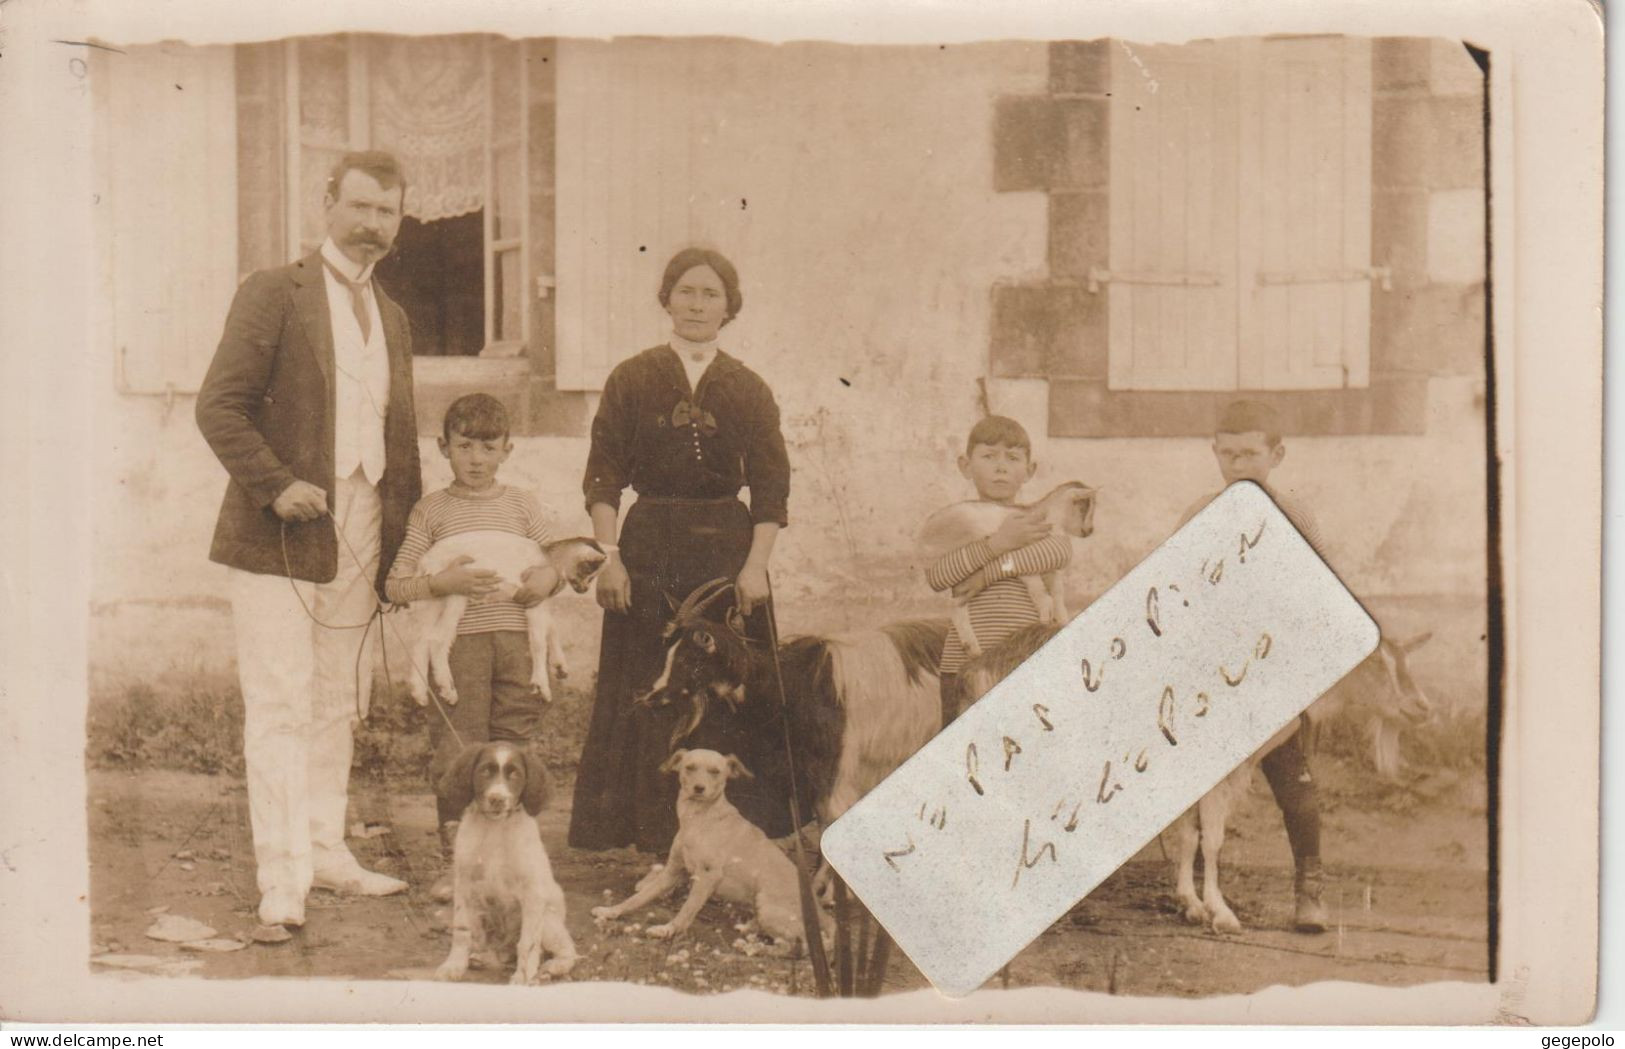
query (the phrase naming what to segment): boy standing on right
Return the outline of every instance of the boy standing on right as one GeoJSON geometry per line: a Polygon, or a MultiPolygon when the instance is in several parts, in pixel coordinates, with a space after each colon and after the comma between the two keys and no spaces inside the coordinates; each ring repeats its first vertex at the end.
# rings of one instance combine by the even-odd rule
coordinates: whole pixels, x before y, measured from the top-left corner
{"type": "MultiPolygon", "coordinates": [[[[1300,731],[1263,759],[1260,765],[1283,816],[1295,867],[1295,929],[1300,932],[1317,933],[1326,931],[1327,917],[1321,898],[1323,879],[1320,851],[1320,817],[1317,791],[1302,745],[1300,731]]],[[[1267,492],[1289,520],[1324,560],[1325,544],[1309,511],[1268,485],[1269,473],[1283,461],[1286,451],[1277,414],[1268,406],[1254,401],[1236,401],[1226,407],[1217,425],[1212,448],[1225,485],[1245,480],[1255,482],[1267,492]]],[[[1218,493],[1204,497],[1185,511],[1181,526],[1209,503],[1218,493]]]]}

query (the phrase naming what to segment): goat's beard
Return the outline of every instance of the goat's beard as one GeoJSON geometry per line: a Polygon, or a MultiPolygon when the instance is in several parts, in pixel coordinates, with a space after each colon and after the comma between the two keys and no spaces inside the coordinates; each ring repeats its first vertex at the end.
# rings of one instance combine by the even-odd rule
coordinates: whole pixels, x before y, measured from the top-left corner
{"type": "Polygon", "coordinates": [[[713,682],[705,687],[687,692],[686,697],[689,702],[689,715],[674,728],[670,741],[674,750],[697,729],[703,721],[711,701],[717,699],[725,703],[731,712],[737,712],[744,699],[744,686],[740,684],[735,685],[713,682]]]}
{"type": "Polygon", "coordinates": [[[688,717],[674,728],[670,739],[671,750],[676,750],[699,726],[703,720],[708,704],[708,691],[703,690],[691,691],[688,696],[690,706],[688,717]]]}
{"type": "Polygon", "coordinates": [[[1402,769],[1402,762],[1400,746],[1400,726],[1393,720],[1378,714],[1372,716],[1367,723],[1372,749],[1373,764],[1381,777],[1389,781],[1397,780],[1402,769]]]}

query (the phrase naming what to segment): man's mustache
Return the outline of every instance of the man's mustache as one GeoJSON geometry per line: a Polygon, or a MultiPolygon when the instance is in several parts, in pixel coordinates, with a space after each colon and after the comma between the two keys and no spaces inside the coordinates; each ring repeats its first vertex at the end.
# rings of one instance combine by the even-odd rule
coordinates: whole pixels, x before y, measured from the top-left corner
{"type": "Polygon", "coordinates": [[[388,247],[388,243],[381,237],[370,233],[359,232],[349,235],[348,242],[353,245],[364,245],[384,249],[388,247]]]}

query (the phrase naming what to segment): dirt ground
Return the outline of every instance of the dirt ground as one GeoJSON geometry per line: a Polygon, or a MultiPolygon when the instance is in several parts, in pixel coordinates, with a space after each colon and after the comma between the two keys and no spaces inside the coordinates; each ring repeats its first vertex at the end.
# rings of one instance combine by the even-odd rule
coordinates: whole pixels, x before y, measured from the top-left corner
{"type": "MultiPolygon", "coordinates": [[[[1485,794],[1482,773],[1435,773],[1402,786],[1377,786],[1370,771],[1334,760],[1320,762],[1331,931],[1310,937],[1290,931],[1292,866],[1278,812],[1261,778],[1233,821],[1225,854],[1224,891],[1246,927],[1237,937],[1184,925],[1173,905],[1167,864],[1154,842],[1017,957],[1007,969],[1008,986],[1049,985],[1133,995],[1205,996],[1333,979],[1392,985],[1488,978],[1485,794]]],[[[307,925],[286,943],[201,954],[144,935],[160,913],[203,921],[222,938],[245,937],[254,928],[255,887],[244,786],[239,778],[174,772],[93,770],[89,775],[92,953],[98,971],[207,977],[292,976],[344,979],[428,979],[448,949],[447,912],[426,897],[437,867],[432,798],[418,787],[361,780],[353,784],[352,818],[373,827],[374,835],[350,842],[365,864],[409,880],[409,895],[357,901],[315,891],[307,903],[307,925]]],[[[687,936],[670,944],[645,939],[640,928],[668,918],[681,898],[610,925],[593,922],[588,911],[607,897],[622,897],[654,858],[627,850],[594,855],[565,847],[568,789],[562,789],[542,820],[544,841],[568,901],[569,925],[583,958],[569,980],[656,983],[702,994],[749,987],[810,996],[809,963],[748,952],[735,945],[748,913],[713,901],[687,936]]],[[[926,983],[905,957],[895,951],[884,991],[912,990],[926,983]]],[[[468,979],[505,983],[508,973],[474,971],[468,979]]]]}
{"type": "MultiPolygon", "coordinates": [[[[1435,639],[1412,658],[1412,668],[1438,709],[1438,723],[1427,736],[1405,741],[1410,768],[1402,786],[1382,784],[1367,763],[1337,758],[1363,749],[1356,738],[1317,756],[1332,931],[1312,937],[1290,931],[1292,864],[1279,814],[1260,776],[1233,819],[1224,858],[1223,888],[1246,928],[1235,937],[1185,925],[1173,905],[1168,865],[1154,842],[1011,962],[1009,986],[1061,986],[1131,995],[1218,995],[1334,979],[1393,985],[1488,978],[1487,821],[1483,762],[1486,639],[1482,601],[1421,598],[1371,602],[1384,630],[1399,638],[1430,630],[1435,639]]],[[[306,927],[285,944],[199,954],[145,936],[157,912],[204,921],[223,938],[246,936],[254,927],[255,885],[244,787],[240,776],[169,771],[176,766],[240,769],[240,701],[229,691],[229,667],[210,671],[200,654],[231,651],[223,616],[200,612],[182,628],[153,631],[150,611],[97,619],[95,681],[105,678],[91,706],[92,767],[88,773],[93,953],[102,972],[197,974],[222,979],[262,976],[426,980],[448,951],[447,915],[426,897],[439,865],[432,802],[420,776],[383,780],[361,768],[402,769],[421,735],[410,720],[385,718],[358,737],[358,770],[352,779],[352,819],[389,831],[350,842],[364,863],[407,879],[411,893],[382,900],[348,900],[317,891],[308,899],[306,927]],[[138,716],[121,684],[156,638],[171,638],[173,673],[154,675],[138,716]]],[[[548,760],[559,787],[542,821],[544,840],[568,902],[570,928],[583,957],[570,979],[659,983],[702,994],[751,987],[810,996],[813,984],[809,964],[736,949],[747,913],[713,901],[687,936],[673,944],[649,941],[640,929],[670,918],[677,899],[612,926],[596,926],[588,911],[608,897],[621,898],[656,857],[629,852],[581,853],[564,846],[571,778],[590,704],[591,609],[572,609],[572,680],[551,714],[548,760]]],[[[894,606],[825,603],[785,617],[801,629],[850,626],[914,612],[899,581],[894,606]]],[[[904,955],[894,951],[885,991],[912,990],[926,984],[904,955]]],[[[508,974],[475,971],[469,979],[504,983],[508,974]]]]}

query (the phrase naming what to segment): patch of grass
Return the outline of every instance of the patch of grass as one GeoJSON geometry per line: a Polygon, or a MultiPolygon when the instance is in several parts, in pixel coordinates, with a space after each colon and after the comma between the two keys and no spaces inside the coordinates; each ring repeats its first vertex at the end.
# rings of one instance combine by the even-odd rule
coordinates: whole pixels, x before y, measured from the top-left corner
{"type": "Polygon", "coordinates": [[[1316,774],[1327,805],[1409,816],[1432,802],[1448,800],[1450,804],[1482,805],[1482,788],[1486,756],[1484,701],[1463,701],[1463,695],[1431,690],[1435,712],[1423,723],[1402,730],[1399,740],[1400,768],[1395,778],[1385,778],[1376,771],[1366,716],[1351,711],[1323,726],[1319,736],[1316,774]]]}
{"type": "MultiPolygon", "coordinates": [[[[1483,768],[1486,757],[1486,712],[1483,703],[1446,702],[1436,705],[1433,713],[1426,721],[1402,730],[1400,737],[1402,768],[1413,772],[1444,769],[1465,770],[1483,768]]],[[[1320,750],[1370,769],[1374,767],[1366,712],[1353,711],[1333,719],[1322,726],[1318,742],[1320,750]]]]}
{"type": "Polygon", "coordinates": [[[551,771],[557,779],[556,787],[572,784],[577,770],[591,717],[595,689],[590,681],[584,681],[582,687],[555,684],[553,702],[548,708],[543,720],[542,736],[537,746],[551,771]]]}
{"type": "Polygon", "coordinates": [[[1487,716],[1484,704],[1472,705],[1452,703],[1435,712],[1434,716],[1416,731],[1402,738],[1402,753],[1407,764],[1413,767],[1464,770],[1484,767],[1487,750],[1487,716]]]}
{"type": "MultiPolygon", "coordinates": [[[[397,685],[392,694],[381,682],[376,688],[369,718],[355,733],[354,771],[381,780],[403,780],[426,785],[432,753],[429,726],[440,715],[431,707],[419,707],[404,686],[397,685]]],[[[543,719],[543,735],[537,745],[551,773],[560,781],[573,781],[590,717],[593,693],[555,684],[553,701],[543,719]]]]}
{"type": "MultiPolygon", "coordinates": [[[[243,774],[243,704],[239,684],[231,674],[174,670],[151,682],[99,682],[90,698],[87,722],[87,763],[95,768],[150,768],[205,773],[243,774]]],[[[369,717],[355,731],[352,773],[382,781],[426,784],[431,753],[429,719],[439,716],[414,702],[403,684],[376,682],[369,717]]],[[[593,705],[591,690],[556,685],[539,747],[552,773],[562,781],[573,780],[593,705]]]]}
{"type": "Polygon", "coordinates": [[[383,681],[375,682],[368,718],[355,729],[352,771],[353,776],[365,775],[378,780],[407,780],[419,784],[426,784],[432,751],[429,732],[429,719],[437,716],[430,708],[418,706],[403,685],[396,685],[392,691],[383,681]]]}
{"type": "Polygon", "coordinates": [[[87,719],[87,762],[94,767],[162,768],[193,772],[241,774],[243,769],[241,749],[243,717],[242,696],[235,681],[211,675],[168,675],[157,683],[137,682],[102,687],[90,696],[87,719]]]}

